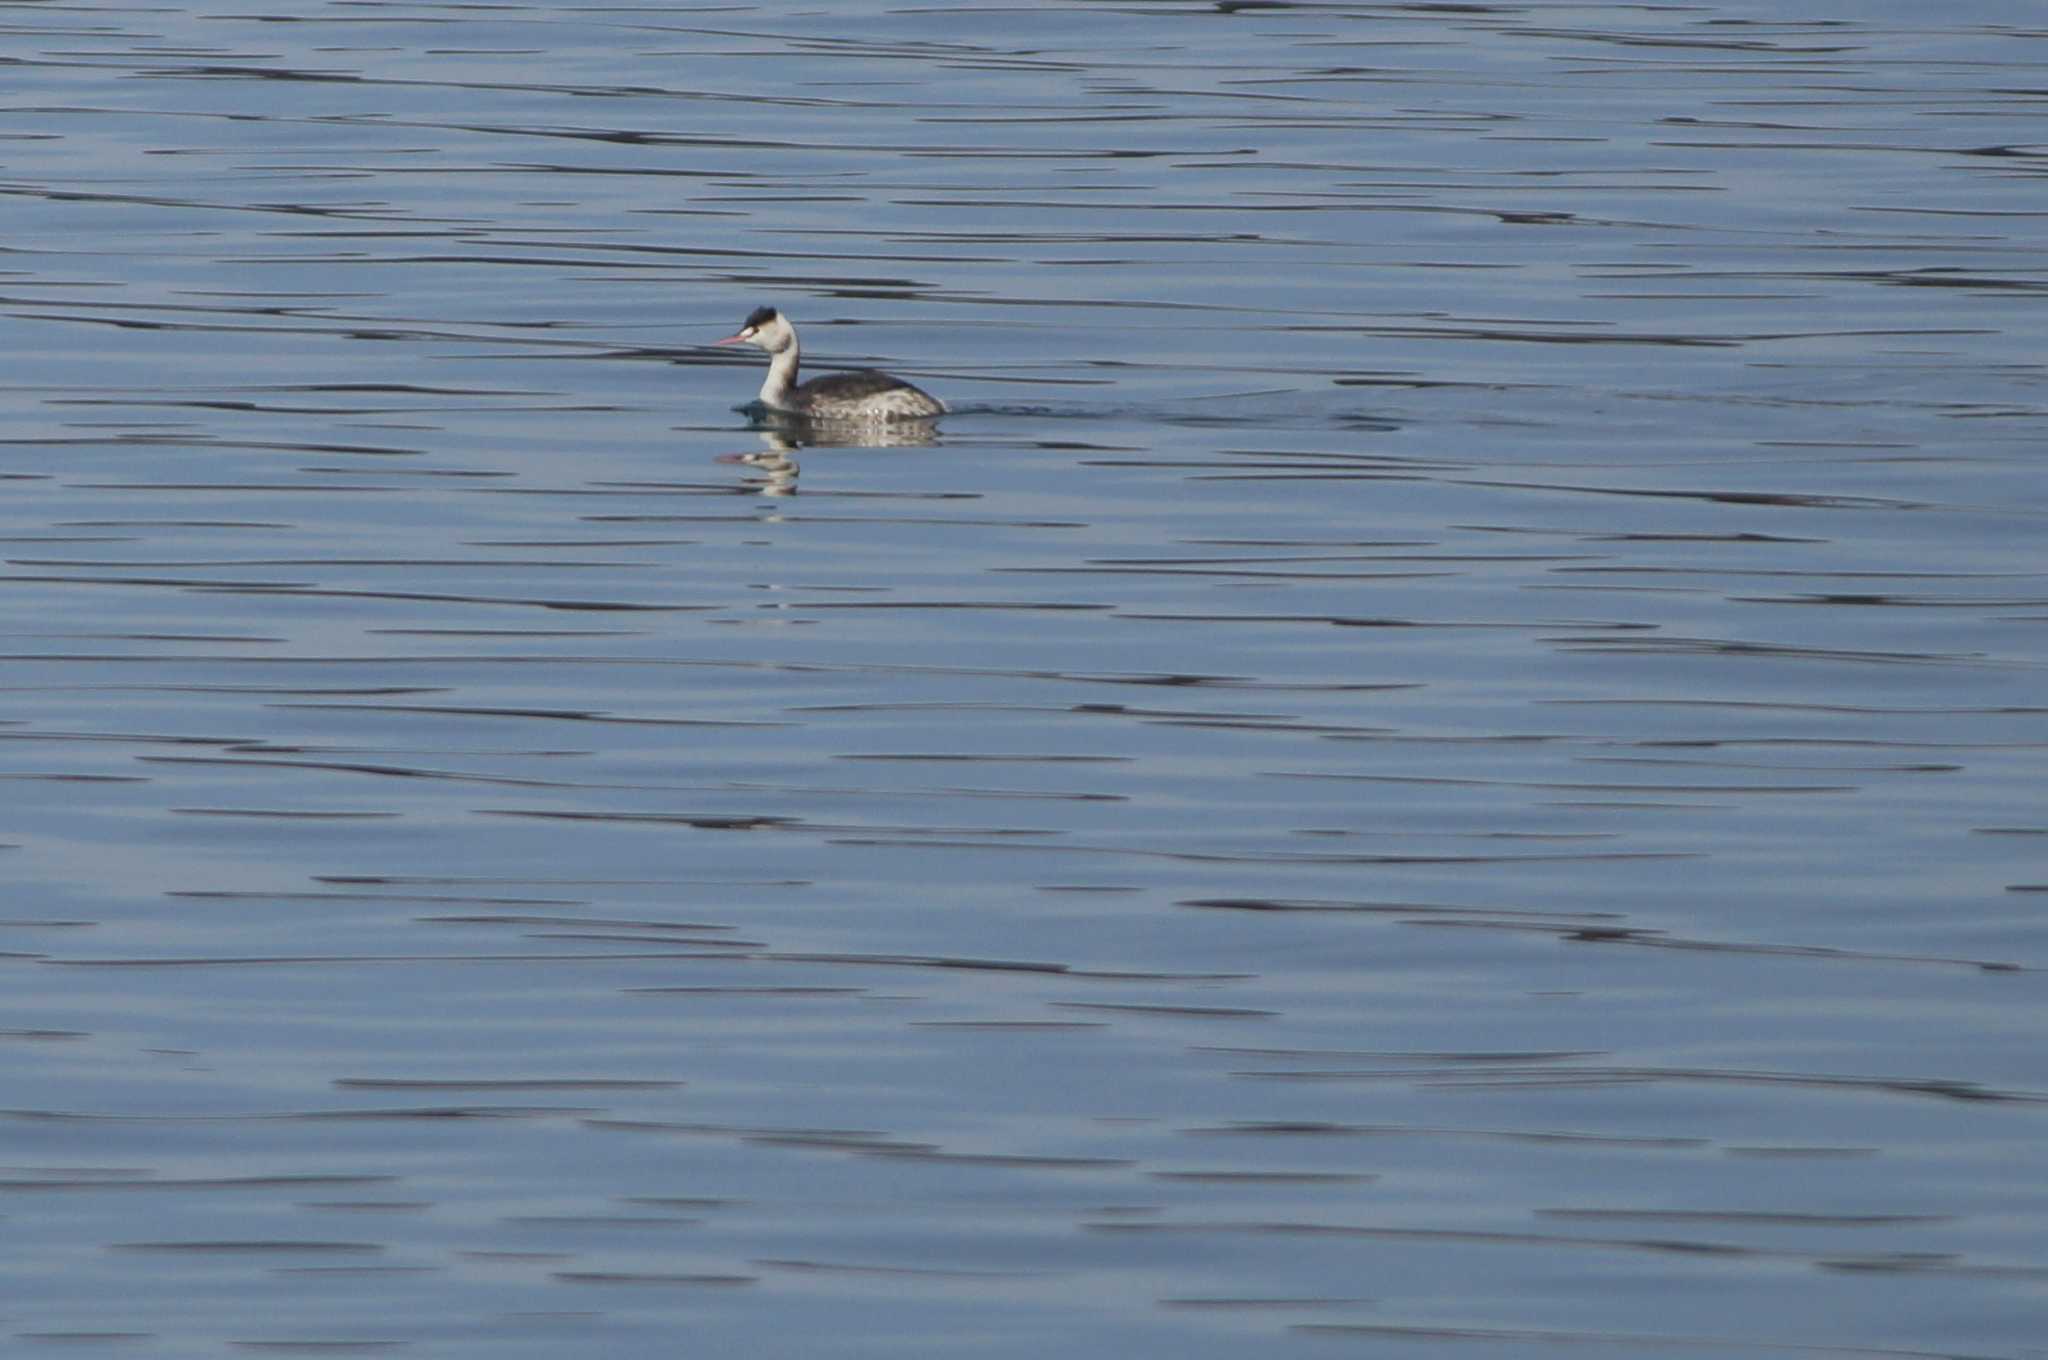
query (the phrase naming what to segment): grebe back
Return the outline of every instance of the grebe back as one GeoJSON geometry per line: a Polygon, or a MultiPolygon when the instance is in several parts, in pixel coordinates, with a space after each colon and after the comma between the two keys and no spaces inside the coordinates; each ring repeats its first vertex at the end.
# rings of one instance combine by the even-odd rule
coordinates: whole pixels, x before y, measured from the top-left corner
{"type": "Polygon", "coordinates": [[[776,308],[763,306],[751,313],[739,332],[713,343],[720,345],[751,344],[772,356],[768,373],[758,399],[769,408],[823,421],[883,421],[931,419],[947,411],[944,404],[910,383],[877,370],[867,369],[828,375],[797,384],[800,347],[794,327],[776,308]]]}

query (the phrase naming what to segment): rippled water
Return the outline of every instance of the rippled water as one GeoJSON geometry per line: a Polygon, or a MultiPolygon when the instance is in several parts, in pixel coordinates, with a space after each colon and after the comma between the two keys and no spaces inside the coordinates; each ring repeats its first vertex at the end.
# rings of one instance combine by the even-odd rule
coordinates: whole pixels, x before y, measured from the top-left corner
{"type": "Polygon", "coordinates": [[[200,3],[0,6],[0,409],[5,411],[0,996],[0,1331],[20,1350],[534,1356],[1951,1355],[2040,1358],[2047,1245],[2042,911],[2048,876],[2043,290],[2048,290],[2040,15],[2006,4],[1217,4],[541,6],[200,3]],[[955,408],[926,439],[832,441],[747,423],[760,358],[706,347],[762,303],[803,325],[812,370],[882,364],[955,408]]]}

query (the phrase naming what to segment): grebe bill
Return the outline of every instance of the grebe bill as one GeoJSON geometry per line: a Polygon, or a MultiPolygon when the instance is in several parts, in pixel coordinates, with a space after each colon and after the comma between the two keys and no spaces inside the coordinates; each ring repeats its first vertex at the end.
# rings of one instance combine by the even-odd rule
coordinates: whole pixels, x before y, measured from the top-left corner
{"type": "Polygon", "coordinates": [[[800,384],[796,383],[801,351],[795,328],[777,309],[763,306],[751,313],[738,333],[712,343],[719,345],[750,344],[771,355],[768,374],[760,390],[759,401],[770,409],[828,421],[879,421],[928,419],[946,413],[946,405],[913,385],[879,370],[867,369],[823,376],[800,384]]]}

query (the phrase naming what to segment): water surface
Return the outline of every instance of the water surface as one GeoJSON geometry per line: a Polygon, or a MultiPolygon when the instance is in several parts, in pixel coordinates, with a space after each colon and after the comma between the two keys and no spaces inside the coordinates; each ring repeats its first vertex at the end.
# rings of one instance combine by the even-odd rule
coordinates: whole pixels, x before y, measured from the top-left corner
{"type": "Polygon", "coordinates": [[[2048,1255],[2043,1148],[2044,633],[2042,30],[2006,5],[1233,4],[566,7],[343,4],[0,7],[4,537],[0,991],[3,1331],[21,1352],[928,1356],[1752,1354],[2037,1356],[2048,1255]],[[762,303],[802,325],[810,371],[880,364],[941,394],[955,413],[919,437],[822,441],[748,422],[759,357],[706,347],[762,303]]]}

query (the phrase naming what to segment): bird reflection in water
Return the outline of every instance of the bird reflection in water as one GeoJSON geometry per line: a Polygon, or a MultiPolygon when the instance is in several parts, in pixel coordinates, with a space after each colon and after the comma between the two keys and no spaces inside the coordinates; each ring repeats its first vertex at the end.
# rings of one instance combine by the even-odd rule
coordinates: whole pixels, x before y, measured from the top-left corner
{"type": "Polygon", "coordinates": [[[787,497],[796,494],[800,466],[792,455],[798,445],[777,435],[763,434],[763,440],[769,447],[757,452],[733,453],[718,456],[717,462],[739,464],[754,468],[760,475],[745,478],[744,483],[763,496],[787,497]]]}
{"type": "Polygon", "coordinates": [[[794,455],[801,448],[873,448],[931,446],[938,443],[936,431],[930,422],[906,421],[885,423],[858,421],[842,422],[797,418],[781,413],[756,408],[756,429],[764,447],[760,451],[731,453],[719,456],[717,462],[744,465],[759,474],[745,480],[759,495],[787,497],[796,494],[801,466],[794,455]]]}

